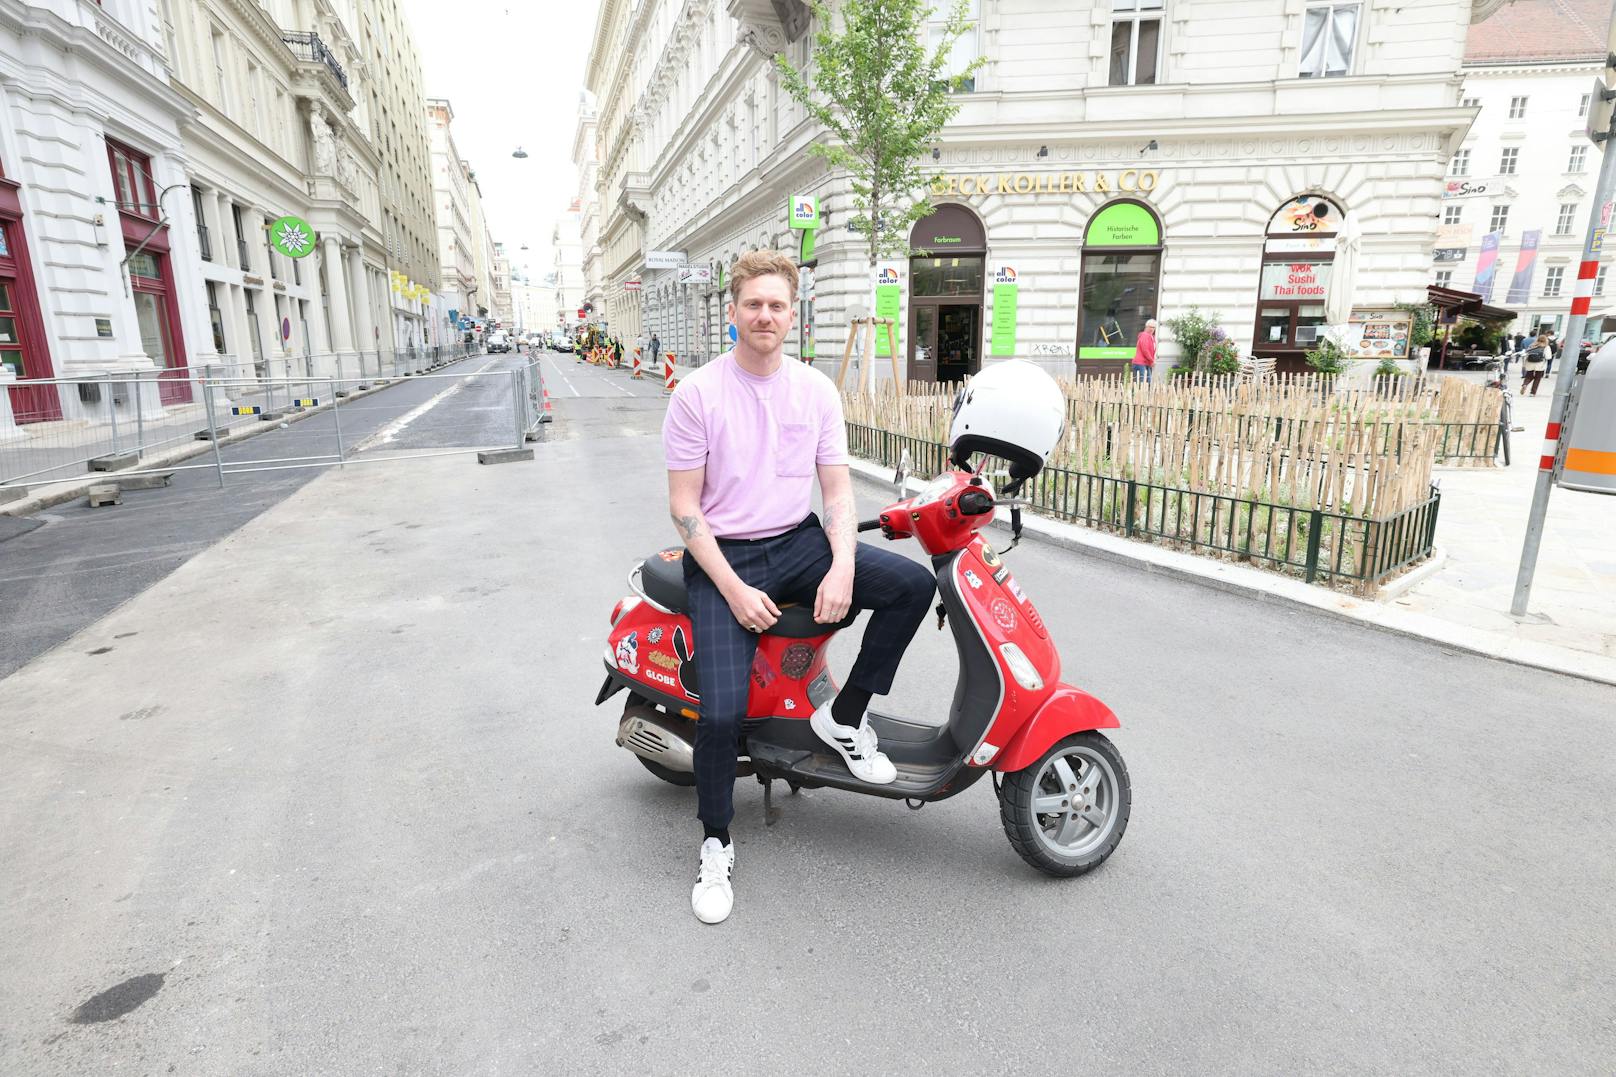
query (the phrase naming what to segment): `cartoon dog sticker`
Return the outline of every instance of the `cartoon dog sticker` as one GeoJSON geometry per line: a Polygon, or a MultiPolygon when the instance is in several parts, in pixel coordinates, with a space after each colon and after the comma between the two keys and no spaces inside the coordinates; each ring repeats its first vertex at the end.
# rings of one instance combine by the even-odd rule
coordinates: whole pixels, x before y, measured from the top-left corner
{"type": "Polygon", "coordinates": [[[615,653],[618,668],[631,675],[638,674],[638,647],[637,630],[631,632],[618,643],[615,653]]]}

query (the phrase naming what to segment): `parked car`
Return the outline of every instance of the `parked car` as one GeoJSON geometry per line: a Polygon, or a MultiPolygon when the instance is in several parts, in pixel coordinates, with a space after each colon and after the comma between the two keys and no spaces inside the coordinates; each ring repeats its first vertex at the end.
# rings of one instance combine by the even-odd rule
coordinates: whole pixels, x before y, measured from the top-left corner
{"type": "Polygon", "coordinates": [[[572,352],[574,349],[573,341],[563,333],[554,333],[550,339],[550,347],[554,350],[560,352],[572,352]]]}
{"type": "Polygon", "coordinates": [[[486,350],[490,353],[502,353],[511,351],[511,343],[509,335],[503,330],[497,330],[489,335],[486,342],[486,350]]]}

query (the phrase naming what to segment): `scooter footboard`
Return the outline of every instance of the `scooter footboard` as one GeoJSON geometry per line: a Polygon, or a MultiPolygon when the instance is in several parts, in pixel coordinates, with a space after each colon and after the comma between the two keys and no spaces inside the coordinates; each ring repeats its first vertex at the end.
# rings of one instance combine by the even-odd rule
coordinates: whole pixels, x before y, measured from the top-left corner
{"type": "Polygon", "coordinates": [[[1113,712],[1101,701],[1078,688],[1062,683],[1040,707],[1033,717],[992,763],[994,769],[1003,772],[1018,771],[1037,762],[1052,745],[1073,734],[1098,729],[1118,728],[1120,724],[1113,712]]]}

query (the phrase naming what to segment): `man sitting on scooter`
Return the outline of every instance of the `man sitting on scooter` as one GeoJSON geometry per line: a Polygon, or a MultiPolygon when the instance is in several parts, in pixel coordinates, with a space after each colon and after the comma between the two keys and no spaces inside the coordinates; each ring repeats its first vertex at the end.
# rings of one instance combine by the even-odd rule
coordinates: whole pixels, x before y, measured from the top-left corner
{"type": "Polygon", "coordinates": [[[663,428],[671,514],[689,554],[683,561],[701,702],[694,747],[698,813],[705,831],[692,907],[704,924],[724,921],[732,906],[733,845],[729,836],[740,725],[746,713],[750,672],[758,639],[780,617],[779,603],[813,603],[815,621],[833,625],[854,608],[873,610],[858,657],[838,695],[813,713],[809,724],[861,781],[890,784],[897,772],[878,746],[865,714],[872,696],[889,692],[901,657],[933,602],[934,573],[898,554],[858,543],[844,421],[837,388],[809,365],[785,359],[782,349],[796,312],[798,272],[792,260],[777,251],[753,251],[740,256],[731,271],[729,317],[739,336],[734,349],[683,378],[671,399],[663,428]],[[809,511],[816,475],[825,511],[824,524],[809,511]]]}

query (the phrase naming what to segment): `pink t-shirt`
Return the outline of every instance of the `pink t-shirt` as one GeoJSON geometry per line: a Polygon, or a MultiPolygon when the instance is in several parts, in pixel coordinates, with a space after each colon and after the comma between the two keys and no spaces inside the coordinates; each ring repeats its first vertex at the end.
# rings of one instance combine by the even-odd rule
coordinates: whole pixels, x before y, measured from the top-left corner
{"type": "Polygon", "coordinates": [[[730,351],[681,379],[670,401],[663,428],[664,451],[668,470],[705,469],[700,507],[715,537],[755,539],[782,533],[799,524],[810,511],[817,464],[849,464],[844,421],[838,392],[829,378],[808,365],[786,356],[775,373],[763,379],[743,371],[730,351]]]}

